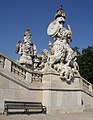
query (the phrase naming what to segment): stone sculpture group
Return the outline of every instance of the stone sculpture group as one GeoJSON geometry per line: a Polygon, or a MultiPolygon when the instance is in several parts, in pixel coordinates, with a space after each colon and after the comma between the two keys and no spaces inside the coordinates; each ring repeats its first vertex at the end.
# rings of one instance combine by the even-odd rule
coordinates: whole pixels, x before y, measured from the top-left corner
{"type": "Polygon", "coordinates": [[[37,54],[37,52],[35,44],[30,43],[32,35],[31,34],[29,29],[26,29],[26,31],[24,35],[24,42],[23,44],[20,40],[16,46],[16,52],[19,54],[21,54],[20,61],[19,59],[20,64],[21,64],[32,70],[38,71],[42,71],[43,72],[47,70],[54,70],[54,72],[56,72],[60,74],[60,77],[61,79],[67,81],[65,82],[69,82],[73,81],[75,76],[79,76],[79,71],[78,73],[79,67],[76,61],[77,57],[77,53],[72,50],[69,44],[72,40],[72,34],[71,29],[69,25],[67,25],[67,27],[68,28],[64,27],[65,21],[66,16],[64,11],[62,7],[62,5],[57,11],[54,18],[54,21],[50,23],[47,29],[47,34],[53,39],[54,43],[53,43],[49,41],[49,45],[50,51],[49,51],[46,49],[44,49],[42,54],[37,54]]]}

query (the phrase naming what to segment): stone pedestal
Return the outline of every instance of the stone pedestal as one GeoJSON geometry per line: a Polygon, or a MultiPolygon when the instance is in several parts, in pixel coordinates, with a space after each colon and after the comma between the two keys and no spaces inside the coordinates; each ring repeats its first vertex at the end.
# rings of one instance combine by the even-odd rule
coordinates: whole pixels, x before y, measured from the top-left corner
{"type": "Polygon", "coordinates": [[[51,70],[52,71],[45,72],[43,76],[43,88],[44,86],[43,95],[43,103],[47,108],[47,113],[50,114],[59,114],[64,113],[79,112],[83,111],[82,101],[81,92],[80,85],[80,81],[78,77],[70,84],[67,83],[67,82],[60,79],[60,75],[55,72],[51,70]]]}

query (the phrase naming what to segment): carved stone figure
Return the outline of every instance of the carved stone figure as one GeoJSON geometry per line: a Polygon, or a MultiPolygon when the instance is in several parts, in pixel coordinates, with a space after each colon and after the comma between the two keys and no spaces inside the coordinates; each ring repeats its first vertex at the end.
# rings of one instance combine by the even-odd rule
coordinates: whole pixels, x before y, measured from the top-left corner
{"type": "Polygon", "coordinates": [[[20,54],[21,56],[19,60],[19,63],[23,65],[24,66],[25,66],[30,69],[33,67],[33,58],[36,53],[37,49],[36,51],[36,47],[35,44],[30,43],[32,36],[32,34],[31,34],[29,29],[26,29],[24,36],[24,43],[21,42],[23,41],[19,41],[16,46],[16,53],[20,54]]]}
{"type": "Polygon", "coordinates": [[[75,75],[79,75],[79,71],[78,73],[79,68],[77,63],[76,60],[76,56],[77,56],[75,52],[71,49],[70,45],[69,45],[72,40],[72,34],[71,29],[69,25],[67,25],[67,29],[65,26],[64,28],[65,20],[66,16],[64,11],[62,7],[62,5],[57,11],[55,15],[55,20],[49,24],[47,31],[47,33],[54,41],[54,43],[49,42],[49,45],[50,51],[46,50],[46,57],[47,55],[46,60],[47,61],[43,63],[43,67],[42,71],[43,70],[48,68],[53,69],[59,73],[60,73],[60,77],[62,80],[66,80],[67,82],[71,82],[74,78],[75,75]]]}
{"type": "Polygon", "coordinates": [[[47,33],[54,41],[53,43],[49,41],[49,46],[50,50],[45,49],[41,52],[43,52],[43,54],[36,54],[36,46],[34,44],[30,43],[32,36],[29,29],[27,29],[24,35],[24,42],[23,44],[20,40],[16,46],[16,52],[21,55],[19,62],[23,65],[31,69],[32,68],[37,71],[37,70],[46,71],[51,70],[60,74],[60,78],[65,81],[70,82],[74,80],[74,76],[79,74],[78,69],[79,71],[79,67],[76,61],[77,57],[76,59],[77,54],[71,49],[70,45],[69,45],[72,40],[72,34],[71,29],[69,25],[67,25],[67,27],[64,26],[66,17],[65,13],[62,7],[62,5],[57,11],[54,18],[55,18],[53,22],[50,23],[47,29],[47,33]]]}

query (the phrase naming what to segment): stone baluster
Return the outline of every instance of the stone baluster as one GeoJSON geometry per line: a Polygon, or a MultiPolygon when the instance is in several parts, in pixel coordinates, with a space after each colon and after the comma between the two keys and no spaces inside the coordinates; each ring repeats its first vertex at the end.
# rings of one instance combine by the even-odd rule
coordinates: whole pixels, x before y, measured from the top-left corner
{"type": "Polygon", "coordinates": [[[32,73],[32,83],[37,83],[40,82],[38,83],[42,82],[42,74],[36,73],[32,73]]]}

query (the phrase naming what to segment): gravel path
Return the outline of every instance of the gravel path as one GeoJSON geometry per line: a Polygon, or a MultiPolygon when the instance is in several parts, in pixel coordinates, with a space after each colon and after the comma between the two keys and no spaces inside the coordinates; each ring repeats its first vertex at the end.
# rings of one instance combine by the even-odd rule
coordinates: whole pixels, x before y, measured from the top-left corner
{"type": "Polygon", "coordinates": [[[77,113],[69,114],[61,115],[63,114],[59,115],[46,115],[42,114],[32,115],[27,116],[29,115],[10,115],[8,116],[4,115],[0,115],[0,120],[93,120],[93,110],[88,110],[90,111],[86,111],[82,113],[77,113]]]}

